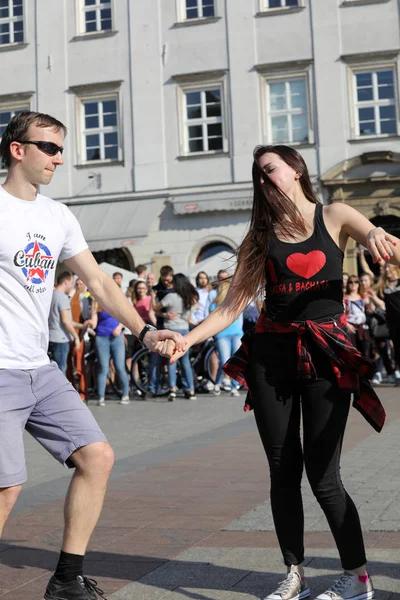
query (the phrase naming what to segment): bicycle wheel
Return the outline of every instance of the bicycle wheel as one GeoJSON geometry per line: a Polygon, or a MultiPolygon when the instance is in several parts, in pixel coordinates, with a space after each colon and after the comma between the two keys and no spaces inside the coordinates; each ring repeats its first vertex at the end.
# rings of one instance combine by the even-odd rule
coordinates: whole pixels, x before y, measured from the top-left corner
{"type": "Polygon", "coordinates": [[[219,358],[216,346],[214,343],[207,351],[204,360],[204,369],[208,380],[215,384],[216,382],[215,378],[212,376],[211,361],[212,356],[215,355],[216,357],[219,362],[219,358]]]}
{"type": "MultiPolygon", "coordinates": [[[[144,394],[148,392],[151,355],[150,351],[146,348],[142,348],[133,355],[132,359],[131,370],[130,374],[131,380],[135,387],[144,394]]],[[[164,396],[168,394],[170,390],[168,382],[168,372],[165,368],[165,364],[162,362],[160,366],[159,378],[156,393],[157,396],[164,396]]]]}

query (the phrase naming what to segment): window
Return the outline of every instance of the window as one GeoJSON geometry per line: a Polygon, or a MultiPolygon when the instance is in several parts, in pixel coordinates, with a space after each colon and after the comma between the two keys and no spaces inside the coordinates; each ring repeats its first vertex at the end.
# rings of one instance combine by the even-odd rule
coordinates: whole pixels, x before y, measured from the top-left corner
{"type": "Polygon", "coordinates": [[[188,90],[184,90],[184,153],[207,152],[224,151],[224,146],[223,125],[222,110],[221,87],[213,87],[208,89],[188,90]]]}
{"type": "Polygon", "coordinates": [[[357,136],[391,135],[397,135],[397,121],[394,70],[389,68],[383,68],[374,70],[362,70],[354,72],[355,117],[355,128],[357,136]]]}
{"type": "Polygon", "coordinates": [[[23,43],[24,39],[23,7],[23,0],[0,0],[0,45],[4,44],[23,43]]]}
{"type": "Polygon", "coordinates": [[[267,81],[267,94],[268,100],[267,104],[269,137],[271,143],[310,143],[308,112],[307,88],[306,77],[294,77],[286,80],[279,79],[267,81]]]}
{"type": "MultiPolygon", "coordinates": [[[[31,106],[27,105],[18,109],[9,107],[0,107],[0,140],[11,118],[20,113],[24,110],[29,110],[31,106]]],[[[4,169],[4,166],[1,160],[0,162],[0,169],[4,169]]]]}
{"type": "Polygon", "coordinates": [[[82,25],[82,33],[91,33],[103,31],[112,31],[112,15],[111,0],[82,0],[82,16],[83,20],[82,25]]]}
{"type": "Polygon", "coordinates": [[[300,5],[300,0],[262,0],[263,10],[278,8],[284,8],[299,7],[300,5]]]}
{"type": "Polygon", "coordinates": [[[185,19],[194,19],[211,17],[215,17],[215,5],[214,7],[215,0],[185,0],[185,13],[186,11],[185,19]]]}
{"type": "Polygon", "coordinates": [[[109,161],[118,160],[121,154],[119,142],[118,119],[118,110],[117,97],[104,99],[90,99],[82,101],[83,135],[83,161],[109,161]]]}

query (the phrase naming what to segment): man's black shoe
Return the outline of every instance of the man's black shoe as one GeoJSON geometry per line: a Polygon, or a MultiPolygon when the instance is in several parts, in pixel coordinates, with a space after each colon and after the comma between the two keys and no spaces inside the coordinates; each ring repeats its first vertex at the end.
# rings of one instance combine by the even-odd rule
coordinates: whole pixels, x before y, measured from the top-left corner
{"type": "Polygon", "coordinates": [[[58,581],[53,574],[47,586],[46,591],[44,596],[45,600],[97,600],[99,597],[105,599],[103,591],[96,587],[98,583],[94,580],[78,575],[75,580],[67,582],[58,581]]]}

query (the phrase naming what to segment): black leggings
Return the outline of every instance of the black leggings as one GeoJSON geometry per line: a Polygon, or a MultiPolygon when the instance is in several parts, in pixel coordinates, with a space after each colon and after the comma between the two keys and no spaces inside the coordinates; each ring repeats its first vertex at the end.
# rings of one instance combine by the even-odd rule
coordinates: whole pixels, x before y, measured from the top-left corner
{"type": "Polygon", "coordinates": [[[359,517],[356,507],[344,488],[340,476],[340,457],[344,433],[350,405],[350,394],[340,391],[333,377],[330,365],[317,349],[312,349],[313,362],[317,369],[318,377],[314,382],[299,381],[296,377],[296,338],[290,334],[256,334],[249,369],[249,383],[257,425],[270,467],[271,485],[271,505],[276,532],[286,565],[301,564],[304,559],[304,518],[301,491],[301,482],[304,464],[312,490],[325,514],[336,542],[344,570],[351,570],[366,564],[365,551],[359,517]],[[300,413],[303,417],[303,448],[300,437],[300,413]]]}

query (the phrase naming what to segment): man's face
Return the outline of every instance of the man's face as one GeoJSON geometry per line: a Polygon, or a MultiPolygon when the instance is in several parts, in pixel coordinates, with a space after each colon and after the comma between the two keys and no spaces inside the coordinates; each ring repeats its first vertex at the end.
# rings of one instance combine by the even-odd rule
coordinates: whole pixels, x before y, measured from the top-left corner
{"type": "MultiPolygon", "coordinates": [[[[37,146],[32,144],[28,144],[24,146],[19,144],[20,152],[22,157],[19,163],[21,171],[28,182],[36,186],[49,184],[58,165],[62,165],[64,161],[60,152],[53,156],[47,154],[37,146]]],[[[58,147],[63,147],[63,137],[60,131],[47,127],[40,127],[31,123],[24,137],[25,141],[35,141],[54,142],[58,147]]]]}
{"type": "Polygon", "coordinates": [[[74,280],[72,276],[70,279],[66,280],[65,286],[65,290],[66,294],[70,294],[71,292],[74,288],[74,280]]]}
{"type": "Polygon", "coordinates": [[[121,287],[122,283],[122,279],[123,279],[121,275],[119,274],[114,274],[113,277],[114,281],[116,282],[119,287],[121,287]]]}
{"type": "Polygon", "coordinates": [[[169,289],[172,287],[173,281],[173,274],[167,274],[169,275],[161,276],[161,281],[166,288],[169,289]]]}
{"type": "Polygon", "coordinates": [[[218,274],[218,279],[219,281],[224,280],[229,278],[229,275],[227,271],[220,271],[218,274]]]}
{"type": "Polygon", "coordinates": [[[148,285],[152,287],[156,285],[156,281],[155,277],[153,273],[149,273],[146,280],[148,285]]]}

